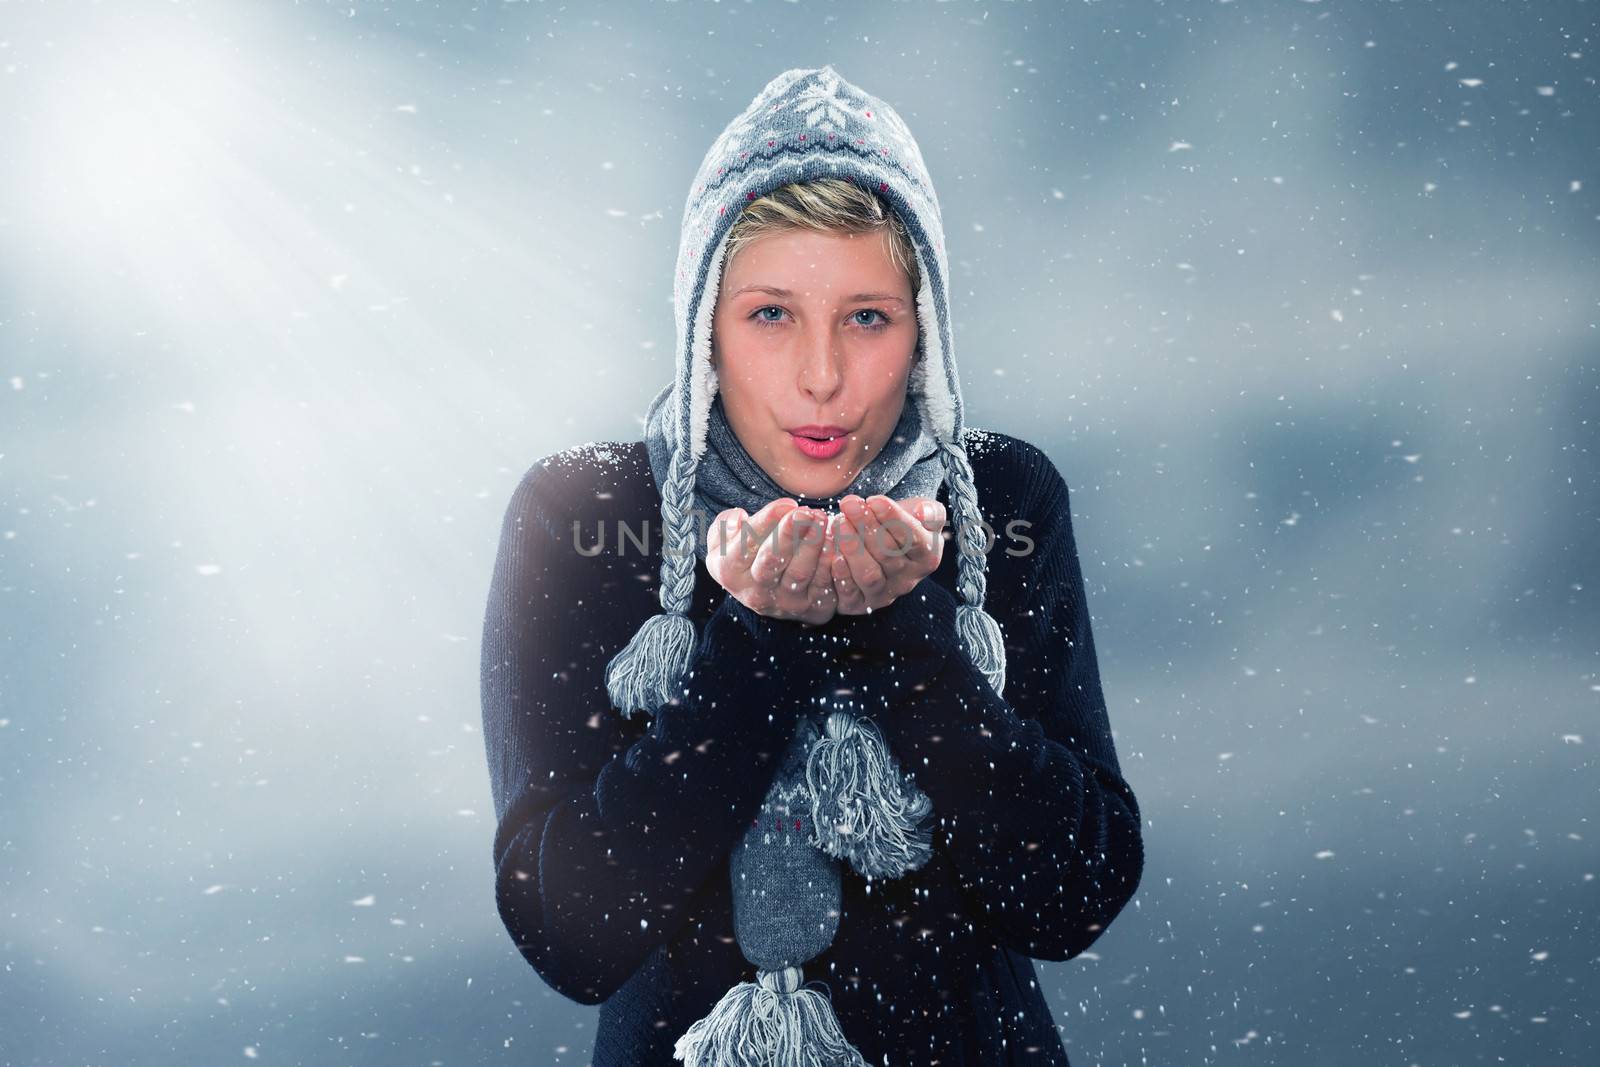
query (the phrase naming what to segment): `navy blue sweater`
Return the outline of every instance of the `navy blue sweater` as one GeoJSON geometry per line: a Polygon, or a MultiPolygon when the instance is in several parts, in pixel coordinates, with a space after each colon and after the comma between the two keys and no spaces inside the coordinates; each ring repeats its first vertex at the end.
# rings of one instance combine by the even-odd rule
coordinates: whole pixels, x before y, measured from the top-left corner
{"type": "Polygon", "coordinates": [[[497,910],[516,947],[551,988],[581,1004],[601,1004],[593,1062],[600,1067],[673,1065],[672,1044],[736,983],[755,979],[733,936],[728,856],[760,806],[809,693],[833,680],[851,686],[934,808],[933,857],[903,879],[867,880],[842,863],[842,916],[833,946],[804,965],[805,979],[825,981],[844,1034],[873,1065],[1067,1064],[1067,1056],[1031,960],[1068,960],[1091,946],[1135,893],[1143,867],[1138,801],[1121,773],[1102,695],[1065,481],[1043,452],[1017,437],[969,428],[966,435],[983,511],[992,530],[986,606],[1005,634],[1009,670],[1003,699],[972,666],[955,637],[957,550],[947,541],[940,568],[884,610],[811,627],[750,612],[698,566],[692,615],[702,635],[682,698],[651,716],[623,717],[609,705],[604,667],[659,605],[660,502],[642,442],[591,443],[543,458],[525,473],[506,512],[486,610],[481,662],[484,732],[497,824],[493,848],[497,910]]]}

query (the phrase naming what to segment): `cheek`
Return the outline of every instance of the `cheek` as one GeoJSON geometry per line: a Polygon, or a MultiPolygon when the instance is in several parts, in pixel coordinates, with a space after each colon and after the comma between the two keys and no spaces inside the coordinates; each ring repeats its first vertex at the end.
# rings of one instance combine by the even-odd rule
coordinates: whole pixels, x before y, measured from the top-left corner
{"type": "Polygon", "coordinates": [[[719,324],[713,335],[712,349],[714,362],[720,377],[727,379],[744,377],[748,374],[750,361],[746,351],[746,346],[742,341],[736,328],[722,329],[719,324]]]}
{"type": "Polygon", "coordinates": [[[891,400],[905,391],[914,362],[914,353],[907,354],[896,351],[875,362],[870,371],[870,386],[875,395],[875,402],[891,400]]]}
{"type": "Polygon", "coordinates": [[[728,383],[745,395],[754,395],[772,391],[773,376],[770,372],[770,367],[766,368],[767,373],[763,373],[763,368],[759,361],[745,358],[736,348],[723,353],[718,380],[728,383]]]}

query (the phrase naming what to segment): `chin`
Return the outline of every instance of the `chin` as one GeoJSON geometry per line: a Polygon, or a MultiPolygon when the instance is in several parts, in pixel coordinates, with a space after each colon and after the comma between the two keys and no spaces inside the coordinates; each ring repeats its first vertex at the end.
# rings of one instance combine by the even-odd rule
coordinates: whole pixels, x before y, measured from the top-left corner
{"type": "Polygon", "coordinates": [[[824,485],[815,483],[795,485],[785,482],[779,482],[780,486],[789,497],[806,497],[816,499],[829,497],[842,491],[849,484],[824,485]]]}
{"type": "Polygon", "coordinates": [[[819,473],[815,470],[806,471],[798,464],[791,463],[772,466],[763,464],[770,474],[773,470],[782,470],[786,477],[773,477],[773,481],[790,497],[804,496],[815,499],[827,498],[845,491],[854,479],[855,473],[862,468],[853,463],[844,463],[836,456],[832,468],[840,473],[825,483],[818,481],[795,482],[794,477],[803,473],[814,478],[819,473]]]}

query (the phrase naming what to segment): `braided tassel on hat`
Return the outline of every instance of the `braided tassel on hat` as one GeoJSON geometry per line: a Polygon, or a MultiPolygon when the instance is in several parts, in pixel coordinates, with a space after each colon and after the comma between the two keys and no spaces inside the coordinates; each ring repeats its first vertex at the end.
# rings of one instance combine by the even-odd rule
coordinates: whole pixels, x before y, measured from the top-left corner
{"type": "Polygon", "coordinates": [[[941,444],[952,503],[958,516],[956,531],[959,555],[958,566],[958,587],[963,601],[957,607],[955,625],[964,651],[974,666],[987,680],[997,694],[1004,693],[1006,666],[1003,635],[997,622],[983,607],[987,588],[986,561],[986,536],[974,486],[974,475],[965,449],[941,444]]]}
{"type": "Polygon", "coordinates": [[[679,449],[673,455],[668,484],[662,494],[662,518],[669,535],[663,551],[662,581],[657,597],[664,610],[647,618],[624,649],[607,664],[605,681],[612,705],[628,718],[641,711],[653,713],[679,693],[681,682],[692,661],[698,637],[694,622],[685,614],[694,590],[696,561],[692,503],[696,461],[687,450],[679,449]]]}

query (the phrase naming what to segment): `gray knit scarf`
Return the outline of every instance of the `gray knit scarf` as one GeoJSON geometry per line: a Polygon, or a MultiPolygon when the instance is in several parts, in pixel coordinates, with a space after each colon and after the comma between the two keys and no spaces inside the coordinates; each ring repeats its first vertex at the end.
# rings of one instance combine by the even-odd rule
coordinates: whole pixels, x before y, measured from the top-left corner
{"type": "MultiPolygon", "coordinates": [[[[965,443],[963,406],[948,314],[948,265],[937,201],[918,147],[895,110],[826,67],[788,70],[774,78],[723,131],[701,162],[684,212],[674,293],[676,336],[674,380],[650,403],[645,435],[652,472],[662,499],[661,613],[650,616],[607,666],[605,682],[612,704],[622,715],[651,714],[679,697],[700,640],[689,612],[710,521],[731,506],[753,513],[780,496],[833,513],[844,494],[933,497],[946,486],[958,559],[958,645],[998,694],[1005,686],[1004,642],[997,622],[985,611],[987,538],[965,443]],[[920,334],[905,405],[891,439],[842,493],[822,500],[788,494],[752,459],[724,417],[710,355],[712,316],[730,229],[743,205],[780,187],[821,178],[848,179],[875,193],[899,217],[915,247],[921,276],[915,304],[920,334]]],[[[841,1030],[825,982],[803,982],[802,966],[829,947],[839,927],[842,865],[869,879],[900,877],[921,867],[931,855],[930,800],[903,771],[846,686],[791,695],[804,713],[759,810],[729,858],[735,932],[756,980],[739,982],[675,1043],[675,1057],[694,1067],[866,1067],[841,1030]]]]}

